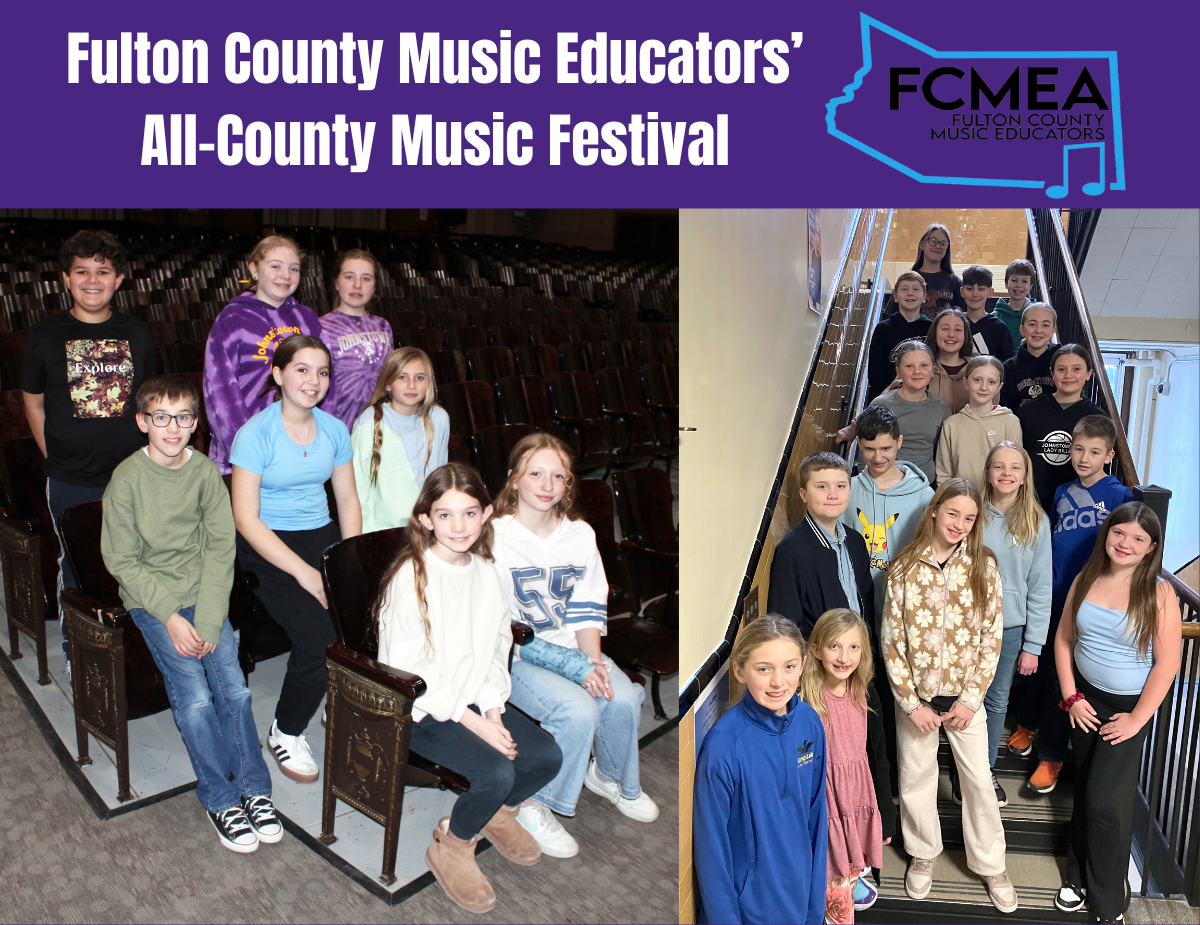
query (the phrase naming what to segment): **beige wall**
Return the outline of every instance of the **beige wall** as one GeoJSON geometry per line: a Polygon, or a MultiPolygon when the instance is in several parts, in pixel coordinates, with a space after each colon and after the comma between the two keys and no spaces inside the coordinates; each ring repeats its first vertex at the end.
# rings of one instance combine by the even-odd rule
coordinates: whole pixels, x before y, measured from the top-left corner
{"type": "MultiPolygon", "coordinates": [[[[688,680],[724,637],[791,426],[819,332],[821,316],[807,309],[807,211],[801,210],[682,210],[680,216],[681,333],[680,425],[698,430],[681,434],[680,477],[680,677],[688,680]]],[[[851,210],[822,210],[823,289],[828,289],[851,210]]]]}

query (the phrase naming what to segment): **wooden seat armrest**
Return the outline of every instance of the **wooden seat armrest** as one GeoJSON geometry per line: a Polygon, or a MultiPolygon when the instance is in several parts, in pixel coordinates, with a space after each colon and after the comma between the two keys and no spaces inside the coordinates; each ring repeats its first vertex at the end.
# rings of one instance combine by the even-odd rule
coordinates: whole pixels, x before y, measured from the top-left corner
{"type": "Polygon", "coordinates": [[[667,564],[678,565],[678,553],[654,549],[625,538],[621,543],[621,548],[630,552],[651,558],[667,564]]]}
{"type": "Polygon", "coordinates": [[[125,608],[105,606],[80,590],[75,588],[64,588],[61,593],[63,603],[96,618],[101,623],[112,628],[123,629],[130,621],[129,613],[125,608]]]}
{"type": "Polygon", "coordinates": [[[521,646],[529,644],[534,637],[534,631],[525,623],[516,621],[512,621],[511,628],[514,645],[521,646]]]}
{"type": "Polygon", "coordinates": [[[388,666],[353,650],[341,643],[333,643],[327,647],[327,658],[357,673],[402,695],[412,701],[426,693],[426,682],[420,676],[388,666]]]}

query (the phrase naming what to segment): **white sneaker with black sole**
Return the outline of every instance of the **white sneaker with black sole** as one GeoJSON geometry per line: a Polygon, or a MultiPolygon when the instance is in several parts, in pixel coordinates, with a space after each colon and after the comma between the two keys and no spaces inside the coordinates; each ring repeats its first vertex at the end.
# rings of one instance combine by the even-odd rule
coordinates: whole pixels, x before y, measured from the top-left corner
{"type": "Polygon", "coordinates": [[[533,837],[545,855],[562,859],[574,857],[579,853],[578,843],[562,826],[548,807],[534,800],[527,800],[520,805],[517,816],[518,821],[533,837]]]}
{"type": "Polygon", "coordinates": [[[318,780],[319,770],[314,760],[304,735],[292,736],[283,733],[278,729],[277,721],[272,725],[268,738],[268,743],[282,773],[293,780],[302,783],[312,783],[318,780]]]}
{"type": "Polygon", "coordinates": [[[218,834],[223,846],[237,853],[251,853],[257,850],[259,838],[241,806],[235,806],[219,813],[209,812],[207,814],[218,834]]]}
{"type": "Polygon", "coordinates": [[[1054,899],[1054,906],[1061,911],[1069,913],[1076,912],[1083,908],[1086,903],[1086,890],[1071,883],[1065,883],[1057,892],[1054,899]]]}
{"type": "Polygon", "coordinates": [[[257,835],[260,842],[271,844],[277,843],[283,838],[283,829],[270,799],[264,796],[249,797],[244,795],[241,799],[242,807],[257,835]]]}
{"type": "Polygon", "coordinates": [[[655,821],[659,814],[659,809],[652,799],[643,792],[638,797],[631,799],[624,797],[621,793],[619,785],[602,777],[598,772],[596,757],[590,760],[585,776],[585,786],[592,792],[614,804],[621,813],[637,821],[649,823],[655,821]]]}

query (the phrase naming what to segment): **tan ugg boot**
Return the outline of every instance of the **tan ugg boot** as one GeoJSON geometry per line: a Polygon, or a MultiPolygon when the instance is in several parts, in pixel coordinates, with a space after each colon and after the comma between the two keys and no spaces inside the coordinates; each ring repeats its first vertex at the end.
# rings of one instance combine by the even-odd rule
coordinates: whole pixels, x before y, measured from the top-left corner
{"type": "Polygon", "coordinates": [[[503,804],[487,824],[483,828],[482,832],[503,856],[514,863],[524,866],[533,866],[540,861],[542,854],[541,848],[530,833],[520,823],[517,818],[519,807],[509,807],[503,804]]]}
{"type": "Polygon", "coordinates": [[[427,865],[449,898],[466,911],[478,914],[486,913],[495,907],[495,894],[490,884],[477,865],[475,858],[477,838],[467,842],[462,841],[448,831],[449,816],[442,818],[433,832],[433,841],[426,853],[427,865]]]}

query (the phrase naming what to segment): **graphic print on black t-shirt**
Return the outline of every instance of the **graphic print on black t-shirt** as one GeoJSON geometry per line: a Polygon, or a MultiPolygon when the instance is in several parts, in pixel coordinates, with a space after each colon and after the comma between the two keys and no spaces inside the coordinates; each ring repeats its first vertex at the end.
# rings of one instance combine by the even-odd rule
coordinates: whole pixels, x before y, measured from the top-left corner
{"type": "Polygon", "coordinates": [[[80,339],[66,341],[67,376],[74,416],[78,418],[106,418],[123,416],[132,392],[134,365],[129,341],[122,339],[80,339]]]}

